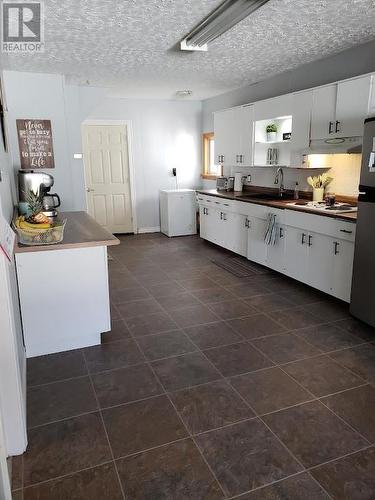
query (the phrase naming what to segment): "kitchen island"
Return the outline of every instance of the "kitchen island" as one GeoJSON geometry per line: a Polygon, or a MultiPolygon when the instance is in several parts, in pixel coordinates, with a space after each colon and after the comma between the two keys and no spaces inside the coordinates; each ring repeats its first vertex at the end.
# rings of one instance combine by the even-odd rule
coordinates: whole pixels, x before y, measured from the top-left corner
{"type": "Polygon", "coordinates": [[[61,212],[61,218],[67,219],[63,242],[54,245],[36,246],[26,246],[16,243],[15,250],[18,283],[24,338],[27,358],[100,344],[101,340],[101,333],[111,329],[108,277],[107,246],[119,244],[119,240],[103,228],[85,212],[61,212]]]}

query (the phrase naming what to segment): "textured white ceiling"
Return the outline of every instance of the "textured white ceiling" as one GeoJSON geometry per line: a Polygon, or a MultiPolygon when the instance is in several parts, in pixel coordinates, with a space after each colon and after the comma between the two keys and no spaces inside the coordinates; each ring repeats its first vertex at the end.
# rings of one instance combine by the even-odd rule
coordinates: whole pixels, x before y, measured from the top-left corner
{"type": "Polygon", "coordinates": [[[10,55],[3,60],[6,69],[65,74],[70,83],[82,84],[89,79],[90,85],[115,87],[120,94],[127,97],[174,98],[176,89],[192,89],[194,99],[202,99],[255,82],[314,60],[322,58],[375,38],[375,0],[272,0],[210,45],[208,52],[179,52],[177,43],[213,9],[223,0],[45,0],[45,53],[37,55],[10,55]]]}

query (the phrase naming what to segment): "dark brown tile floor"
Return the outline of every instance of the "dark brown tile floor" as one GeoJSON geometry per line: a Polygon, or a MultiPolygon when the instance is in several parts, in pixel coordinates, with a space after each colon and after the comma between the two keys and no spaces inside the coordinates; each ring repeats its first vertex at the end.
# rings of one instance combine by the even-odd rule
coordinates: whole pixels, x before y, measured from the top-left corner
{"type": "Polygon", "coordinates": [[[375,331],[349,316],[347,305],[280,275],[255,268],[253,276],[239,278],[216,266],[210,259],[230,254],[195,237],[169,239],[159,234],[121,237],[121,245],[110,250],[113,259],[109,263],[112,317],[112,331],[103,334],[100,346],[28,360],[28,411],[29,447],[23,457],[14,460],[14,498],[18,500],[193,500],[239,499],[244,500],[369,500],[375,497],[375,331]]]}

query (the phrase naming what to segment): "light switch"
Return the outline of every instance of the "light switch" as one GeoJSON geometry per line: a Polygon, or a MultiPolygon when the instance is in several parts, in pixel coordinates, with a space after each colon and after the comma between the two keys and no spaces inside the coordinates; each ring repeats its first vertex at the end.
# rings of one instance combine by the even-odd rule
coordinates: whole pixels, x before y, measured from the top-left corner
{"type": "Polygon", "coordinates": [[[73,156],[74,159],[81,159],[83,158],[83,154],[81,153],[74,153],[73,156]]]}

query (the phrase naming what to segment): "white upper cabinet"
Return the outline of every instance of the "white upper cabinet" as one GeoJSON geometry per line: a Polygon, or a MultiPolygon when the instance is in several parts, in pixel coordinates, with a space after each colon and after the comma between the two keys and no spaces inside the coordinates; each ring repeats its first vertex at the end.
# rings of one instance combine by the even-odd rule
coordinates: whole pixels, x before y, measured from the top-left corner
{"type": "Polygon", "coordinates": [[[237,142],[237,138],[234,131],[235,117],[235,108],[224,110],[214,113],[214,140],[215,162],[225,165],[235,165],[235,150],[240,148],[237,142]]]}
{"type": "Polygon", "coordinates": [[[226,166],[252,166],[253,124],[253,105],[248,105],[215,112],[214,117],[215,158],[215,161],[226,166]]]}
{"type": "Polygon", "coordinates": [[[340,137],[363,136],[363,120],[368,116],[372,81],[372,75],[362,77],[318,88],[313,90],[313,100],[311,124],[311,140],[340,137]]]}
{"type": "Polygon", "coordinates": [[[239,114],[239,119],[237,123],[237,131],[239,136],[240,148],[238,153],[240,156],[238,159],[240,164],[243,166],[253,166],[253,146],[254,134],[253,130],[254,118],[254,105],[247,105],[237,109],[239,114]]]}
{"type": "Polygon", "coordinates": [[[281,96],[270,99],[259,101],[254,104],[254,121],[267,120],[291,115],[292,105],[292,94],[287,94],[281,96]]]}
{"type": "Polygon", "coordinates": [[[311,115],[313,96],[313,92],[311,90],[294,94],[292,98],[292,125],[291,148],[294,150],[299,150],[306,149],[309,145],[311,115]]]}
{"type": "Polygon", "coordinates": [[[368,116],[372,76],[371,75],[338,83],[337,98],[335,132],[338,137],[363,136],[364,119],[368,116]]]}
{"type": "Polygon", "coordinates": [[[313,90],[313,100],[311,120],[311,140],[324,139],[332,135],[335,125],[335,115],[337,91],[337,85],[335,84],[317,88],[313,90]]]}

